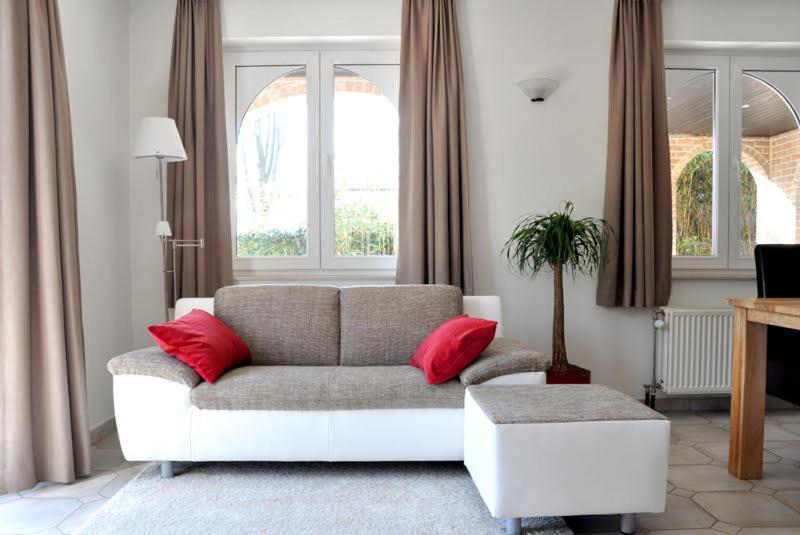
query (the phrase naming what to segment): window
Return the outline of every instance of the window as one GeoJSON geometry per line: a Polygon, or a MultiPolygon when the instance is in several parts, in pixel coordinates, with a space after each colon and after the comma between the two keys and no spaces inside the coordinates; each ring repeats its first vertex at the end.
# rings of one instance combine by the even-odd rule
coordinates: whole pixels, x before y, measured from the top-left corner
{"type": "Polygon", "coordinates": [[[308,107],[306,86],[307,68],[301,67],[282,75],[262,89],[250,103],[241,120],[237,134],[235,167],[236,171],[236,250],[238,256],[253,257],[287,257],[308,256],[308,184],[308,107]]]}
{"type": "Polygon", "coordinates": [[[753,248],[758,243],[797,243],[800,236],[800,125],[797,111],[800,104],[800,63],[796,59],[685,55],[668,56],[666,78],[673,203],[673,266],[678,269],[753,269],[753,248]]]}
{"type": "Polygon", "coordinates": [[[295,51],[291,52],[232,52],[226,54],[226,81],[228,98],[234,241],[234,267],[238,270],[276,269],[321,271],[332,270],[393,270],[396,262],[398,209],[398,125],[399,59],[396,51],[295,51]]]}

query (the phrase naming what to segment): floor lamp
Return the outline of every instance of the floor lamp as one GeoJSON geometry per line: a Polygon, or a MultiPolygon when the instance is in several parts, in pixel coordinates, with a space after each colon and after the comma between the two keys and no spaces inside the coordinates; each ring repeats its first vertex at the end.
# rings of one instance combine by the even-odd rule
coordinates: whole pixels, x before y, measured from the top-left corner
{"type": "Polygon", "coordinates": [[[171,239],[172,233],[166,214],[164,182],[164,164],[172,162],[186,161],[187,157],[174,120],[166,117],[145,117],[141,119],[133,150],[133,158],[153,158],[157,165],[156,177],[159,190],[160,218],[155,227],[155,236],[160,240],[162,261],[162,279],[164,298],[164,305],[165,321],[169,321],[169,301],[167,278],[171,272],[173,279],[173,299],[177,302],[177,278],[175,268],[176,252],[179,247],[204,247],[204,239],[171,239]],[[173,269],[169,271],[167,261],[169,247],[172,247],[173,269]]]}

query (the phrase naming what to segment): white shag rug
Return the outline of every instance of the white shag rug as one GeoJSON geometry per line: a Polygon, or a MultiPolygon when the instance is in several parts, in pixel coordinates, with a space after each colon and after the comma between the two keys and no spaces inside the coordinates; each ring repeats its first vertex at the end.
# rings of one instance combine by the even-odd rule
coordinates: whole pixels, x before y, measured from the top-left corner
{"type": "MultiPolygon", "coordinates": [[[[84,535],[125,533],[129,535],[186,534],[299,534],[308,535],[327,534],[426,534],[441,533],[486,535],[505,533],[505,522],[492,518],[463,465],[458,463],[194,463],[171,479],[161,479],[158,465],[150,465],[122,489],[75,533],[84,535]]],[[[523,533],[539,535],[567,535],[572,533],[560,517],[523,519],[523,533]]]]}

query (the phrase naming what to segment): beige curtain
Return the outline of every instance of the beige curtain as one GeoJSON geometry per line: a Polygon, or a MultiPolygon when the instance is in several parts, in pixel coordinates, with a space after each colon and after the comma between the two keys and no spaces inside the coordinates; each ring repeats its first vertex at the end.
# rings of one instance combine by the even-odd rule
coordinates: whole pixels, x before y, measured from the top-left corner
{"type": "Polygon", "coordinates": [[[176,268],[177,272],[178,297],[212,296],[219,287],[233,284],[227,150],[224,103],[220,0],[178,0],[175,17],[169,90],[168,115],[175,119],[188,156],[188,161],[168,165],[167,212],[175,239],[192,239],[205,238],[205,249],[179,248],[176,268]]]}
{"type": "Polygon", "coordinates": [[[3,186],[0,195],[0,494],[26,489],[43,480],[67,482],[91,472],[80,292],[75,182],[65,62],[56,0],[16,0],[0,2],[0,180],[3,186]]]}
{"type": "Polygon", "coordinates": [[[653,307],[668,304],[671,286],[671,207],[670,162],[667,125],[664,57],[660,0],[617,0],[614,13],[610,64],[608,138],[604,217],[615,232],[610,245],[610,260],[600,276],[597,291],[597,303],[604,306],[653,307]]]}
{"type": "Polygon", "coordinates": [[[461,287],[466,294],[473,293],[473,281],[469,219],[469,191],[467,157],[467,137],[462,66],[458,30],[454,0],[404,0],[402,15],[399,112],[400,116],[399,252],[397,267],[397,283],[449,284],[461,287]]]}

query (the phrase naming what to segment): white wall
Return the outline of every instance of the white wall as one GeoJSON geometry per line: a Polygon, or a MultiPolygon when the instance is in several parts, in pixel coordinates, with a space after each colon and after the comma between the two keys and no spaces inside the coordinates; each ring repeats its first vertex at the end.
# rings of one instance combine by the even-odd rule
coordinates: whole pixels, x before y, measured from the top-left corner
{"type": "MultiPolygon", "coordinates": [[[[552,300],[552,276],[542,276],[533,281],[521,280],[509,271],[499,253],[518,216],[528,212],[540,213],[555,209],[562,199],[574,200],[579,215],[602,216],[607,128],[608,64],[613,0],[507,0],[503,2],[461,0],[459,7],[467,93],[467,116],[470,138],[472,217],[477,293],[497,293],[503,297],[507,332],[543,350],[549,350],[552,300]],[[530,104],[514,85],[517,80],[541,76],[558,78],[561,87],[543,104],[530,104]]],[[[642,383],[649,382],[652,350],[651,312],[599,308],[595,303],[595,281],[579,278],[566,289],[567,350],[572,361],[592,369],[594,381],[610,384],[634,395],[642,396],[642,383]]],[[[665,41],[800,41],[800,31],[794,21],[800,20],[800,3],[787,1],[749,2],[742,0],[665,0],[663,5],[665,41]]],[[[676,281],[673,285],[671,305],[697,306],[722,304],[726,296],[755,294],[754,281],[676,281]]]]}
{"type": "Polygon", "coordinates": [[[700,41],[722,43],[800,43],[800,26],[798,22],[800,15],[800,4],[795,0],[663,0],[663,20],[665,40],[669,42],[695,42],[700,41]]]}
{"type": "Polygon", "coordinates": [[[113,416],[111,377],[104,367],[109,358],[131,348],[130,278],[131,274],[128,197],[128,102],[129,87],[128,64],[128,0],[69,0],[60,2],[61,20],[70,96],[77,191],[83,314],[90,425],[95,426],[113,416]]]}
{"type": "MultiPolygon", "coordinates": [[[[526,213],[543,213],[557,208],[563,199],[574,201],[578,215],[602,216],[606,143],[607,80],[612,1],[573,2],[513,0],[497,3],[462,1],[459,12],[464,60],[471,171],[472,229],[477,293],[497,293],[503,297],[506,332],[549,353],[552,310],[552,275],[543,275],[530,282],[511,273],[499,254],[518,217],[526,213]],[[557,91],[543,104],[531,104],[514,83],[530,77],[550,77],[561,81],[557,91]]],[[[635,394],[648,377],[651,333],[646,313],[600,308],[594,304],[595,281],[579,278],[573,283],[567,282],[565,289],[567,349],[570,361],[591,368],[596,382],[608,383],[635,394]]]]}
{"type": "MultiPolygon", "coordinates": [[[[546,275],[529,282],[512,275],[499,253],[518,215],[553,210],[563,198],[575,201],[579,215],[601,216],[604,185],[607,108],[607,73],[613,0],[459,0],[467,98],[476,279],[478,293],[499,294],[504,300],[507,333],[543,350],[549,350],[552,300],[551,277],[546,275]],[[530,104],[514,85],[518,80],[534,76],[553,76],[562,82],[558,90],[546,103],[530,104]]],[[[643,382],[649,382],[652,336],[648,312],[604,309],[594,304],[595,281],[580,278],[566,288],[568,352],[574,362],[591,367],[596,381],[610,384],[639,396],[643,382]]],[[[400,30],[400,0],[267,0],[226,0],[223,4],[223,38],[327,36],[397,36],[400,30]]],[[[665,37],[669,41],[800,41],[796,21],[800,19],[800,3],[784,0],[663,0],[665,37]]],[[[138,0],[131,3],[131,122],[146,114],[165,114],[174,0],[138,0]]],[[[150,228],[157,217],[156,192],[151,168],[136,161],[131,167],[132,325],[135,346],[150,344],[143,327],[161,319],[158,247],[150,228]]],[[[675,281],[672,305],[711,305],[721,303],[725,296],[754,294],[753,281],[675,281]]]]}
{"type": "MultiPolygon", "coordinates": [[[[164,322],[160,243],[154,235],[155,222],[160,219],[155,163],[150,159],[133,160],[129,158],[125,162],[129,164],[130,190],[130,234],[132,275],[131,282],[132,321],[129,325],[134,347],[150,346],[154,343],[145,329],[149,324],[164,322]]],[[[130,108],[129,123],[131,136],[135,135],[139,119],[145,116],[166,116],[172,38],[175,4],[175,0],[130,0],[130,108]]]]}
{"type": "Polygon", "coordinates": [[[399,36],[400,28],[401,2],[396,0],[224,0],[222,4],[223,38],[297,37],[366,36],[399,36]]]}

